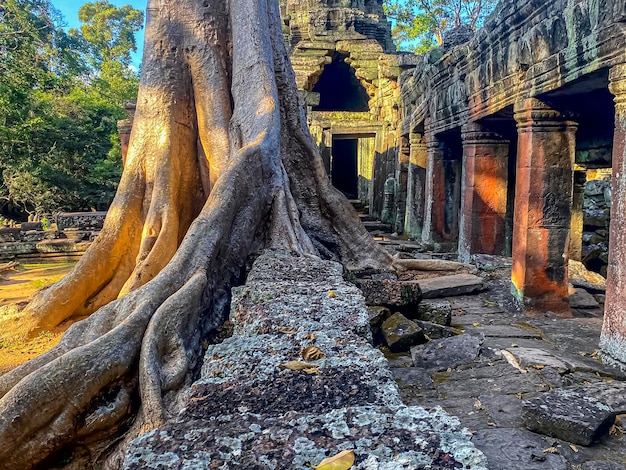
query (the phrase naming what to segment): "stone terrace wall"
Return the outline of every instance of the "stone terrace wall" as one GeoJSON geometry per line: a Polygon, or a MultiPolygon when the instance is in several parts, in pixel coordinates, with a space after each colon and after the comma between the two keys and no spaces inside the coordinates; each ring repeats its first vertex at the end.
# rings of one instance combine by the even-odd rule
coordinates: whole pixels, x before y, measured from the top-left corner
{"type": "Polygon", "coordinates": [[[626,43],[622,29],[626,20],[626,2],[622,0],[609,1],[597,0],[574,1],[570,0],[514,0],[502,2],[471,41],[464,45],[446,51],[438,49],[425,56],[421,65],[403,77],[402,96],[404,110],[403,133],[407,134],[429,117],[431,132],[441,132],[493,114],[526,98],[536,96],[563,86],[585,75],[626,61],[626,43]]]}
{"type": "Polygon", "coordinates": [[[180,469],[205,468],[305,469],[345,449],[353,449],[356,456],[355,469],[374,468],[394,469],[417,468],[445,469],[452,468],[486,469],[486,460],[470,441],[470,433],[460,429],[458,421],[438,408],[430,413],[420,407],[404,407],[383,354],[371,346],[368,312],[360,291],[343,280],[341,264],[310,258],[294,258],[284,253],[267,253],[257,259],[244,287],[233,290],[231,317],[234,327],[233,336],[207,349],[201,378],[194,384],[185,408],[163,428],[148,433],[135,440],[127,453],[124,468],[180,469]],[[308,371],[285,369],[280,365],[293,361],[304,362],[301,349],[315,345],[326,357],[309,358],[308,371]]]}

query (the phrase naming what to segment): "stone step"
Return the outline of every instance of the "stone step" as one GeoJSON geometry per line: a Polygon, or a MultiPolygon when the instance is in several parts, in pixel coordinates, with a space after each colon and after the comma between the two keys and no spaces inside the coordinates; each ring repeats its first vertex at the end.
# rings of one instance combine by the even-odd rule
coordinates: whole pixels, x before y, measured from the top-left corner
{"type": "Polygon", "coordinates": [[[366,229],[370,232],[375,232],[392,233],[392,227],[390,224],[386,224],[379,221],[366,221],[362,223],[366,229]]]}

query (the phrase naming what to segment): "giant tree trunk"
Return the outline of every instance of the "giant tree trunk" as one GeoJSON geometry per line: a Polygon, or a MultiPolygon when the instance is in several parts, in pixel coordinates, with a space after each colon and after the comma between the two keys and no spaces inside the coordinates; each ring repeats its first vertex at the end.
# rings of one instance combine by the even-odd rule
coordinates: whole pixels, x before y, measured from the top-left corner
{"type": "Polygon", "coordinates": [[[140,90],[125,172],[101,234],[68,277],[38,295],[24,311],[24,325],[30,335],[49,329],[70,318],[87,317],[73,325],[54,349],[0,377],[0,460],[6,469],[27,469],[67,449],[83,449],[83,456],[116,469],[125,441],[158,425],[178,410],[200,358],[205,335],[224,321],[230,285],[240,280],[248,255],[262,248],[286,249],[299,254],[333,257],[352,267],[389,266],[391,258],[370,239],[347,200],[330,185],[317,149],[308,131],[299,106],[294,79],[283,42],[277,0],[150,0],[140,90]]]}

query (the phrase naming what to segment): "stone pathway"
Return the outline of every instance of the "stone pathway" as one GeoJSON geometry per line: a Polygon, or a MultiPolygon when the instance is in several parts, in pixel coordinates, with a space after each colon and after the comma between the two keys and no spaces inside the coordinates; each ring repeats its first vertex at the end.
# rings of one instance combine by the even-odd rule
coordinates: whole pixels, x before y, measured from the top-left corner
{"type": "Polygon", "coordinates": [[[458,295],[445,298],[452,306],[452,326],[463,335],[439,339],[412,349],[412,354],[387,354],[405,404],[435,409],[440,406],[460,420],[473,435],[473,442],[487,457],[489,470],[569,469],[574,470],[624,470],[626,466],[626,415],[618,417],[626,412],[626,377],[622,372],[601,362],[597,357],[597,348],[602,322],[596,311],[578,313],[594,315],[590,318],[557,319],[548,314],[541,318],[527,318],[519,313],[509,293],[509,272],[505,268],[478,272],[485,280],[488,290],[472,295],[458,295]],[[618,419],[613,427],[616,414],[618,419]]]}

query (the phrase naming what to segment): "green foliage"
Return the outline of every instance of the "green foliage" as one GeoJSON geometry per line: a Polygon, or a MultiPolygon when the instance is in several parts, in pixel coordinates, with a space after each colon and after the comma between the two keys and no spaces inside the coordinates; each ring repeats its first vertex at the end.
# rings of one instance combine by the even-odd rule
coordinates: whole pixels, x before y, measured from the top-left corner
{"type": "Polygon", "coordinates": [[[21,212],[36,213],[72,210],[106,209],[111,201],[121,174],[121,151],[115,122],[125,117],[122,101],[136,97],[139,79],[130,67],[130,51],[135,49],[134,34],[142,23],[142,13],[127,6],[118,9],[105,2],[88,4],[81,8],[81,20],[86,22],[85,34],[81,30],[67,34],[58,25],[60,17],[48,0],[7,0],[0,3],[0,172],[3,184],[0,188],[3,215],[15,217],[21,212]]]}
{"type": "Polygon", "coordinates": [[[444,33],[448,30],[464,24],[468,25],[474,29],[480,27],[483,21],[493,10],[498,0],[384,0],[384,6],[386,13],[394,22],[393,36],[400,48],[421,53],[442,45],[444,33]]]}

